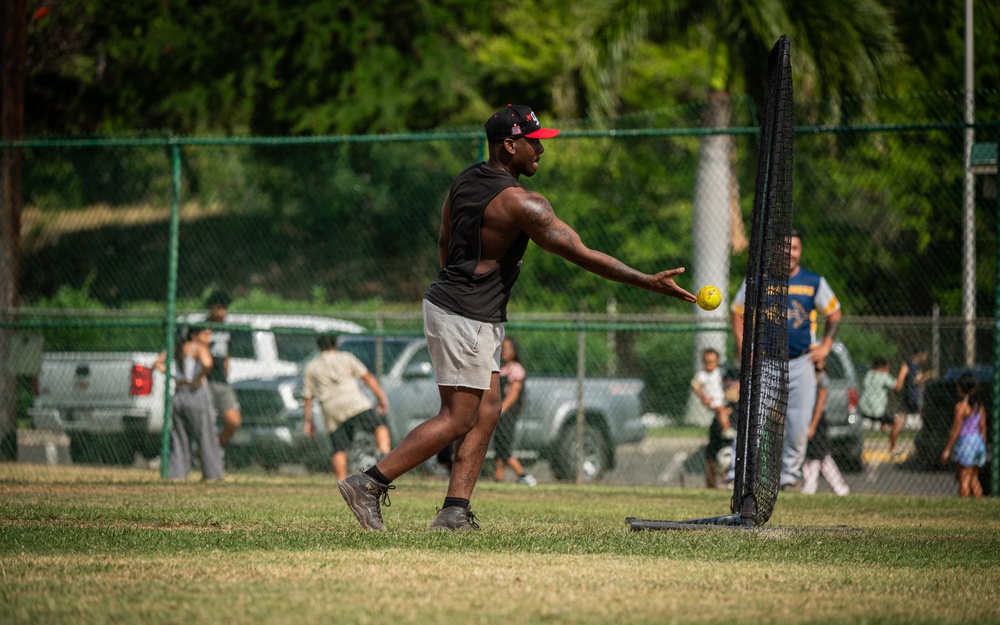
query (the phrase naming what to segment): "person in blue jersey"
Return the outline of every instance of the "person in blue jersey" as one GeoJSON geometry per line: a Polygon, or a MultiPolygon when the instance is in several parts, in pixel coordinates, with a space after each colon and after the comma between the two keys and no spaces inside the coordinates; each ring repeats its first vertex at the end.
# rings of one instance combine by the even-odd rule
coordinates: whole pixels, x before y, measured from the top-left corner
{"type": "MultiPolygon", "coordinates": [[[[808,432],[814,410],[817,392],[816,363],[825,361],[833,345],[842,316],[840,303],[824,277],[801,266],[802,235],[794,229],[790,233],[790,262],[788,296],[789,377],[787,412],[785,416],[780,487],[786,491],[800,486],[808,439],[808,432]],[[820,317],[824,320],[822,339],[817,340],[817,333],[820,317]]],[[[744,280],[734,297],[731,307],[731,320],[737,358],[742,352],[745,293],[746,285],[744,280]]]]}
{"type": "Polygon", "coordinates": [[[532,109],[522,105],[508,105],[485,121],[489,161],[471,165],[457,176],[442,207],[442,223],[438,244],[440,271],[425,293],[423,304],[424,329],[440,396],[440,412],[413,429],[394,450],[370,468],[339,481],[340,492],[363,529],[386,530],[380,505],[389,505],[388,491],[395,487],[390,483],[430,458],[454,441],[456,446],[446,500],[429,527],[433,530],[465,531],[478,528],[469,505],[492,435],[501,415],[500,371],[507,303],[529,241],[601,277],[693,303],[697,298],[673,281],[685,268],[672,269],[653,274],[645,274],[606,254],[586,247],[573,229],[557,217],[551,204],[542,194],[523,188],[518,179],[536,174],[543,149],[541,140],[557,136],[558,130],[542,127],[532,109]]]}

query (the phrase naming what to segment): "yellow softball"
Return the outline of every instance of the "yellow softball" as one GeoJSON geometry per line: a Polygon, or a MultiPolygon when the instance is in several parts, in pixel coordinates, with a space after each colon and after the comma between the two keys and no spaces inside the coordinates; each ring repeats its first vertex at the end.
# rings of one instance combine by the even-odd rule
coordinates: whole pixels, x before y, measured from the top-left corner
{"type": "Polygon", "coordinates": [[[703,310],[714,310],[722,303],[722,295],[717,287],[710,285],[706,285],[699,290],[697,294],[697,303],[703,310]]]}

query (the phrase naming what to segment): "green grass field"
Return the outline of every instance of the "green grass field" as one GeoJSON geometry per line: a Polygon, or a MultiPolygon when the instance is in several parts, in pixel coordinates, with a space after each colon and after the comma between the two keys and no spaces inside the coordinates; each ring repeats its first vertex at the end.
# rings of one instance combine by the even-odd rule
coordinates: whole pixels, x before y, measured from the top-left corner
{"type": "Polygon", "coordinates": [[[362,533],[339,497],[332,476],[227,478],[223,483],[166,483],[150,470],[0,465],[0,623],[285,624],[567,623],[1000,623],[1000,503],[996,500],[783,494],[766,528],[631,532],[625,516],[677,520],[728,513],[728,492],[564,485],[480,484],[473,503],[482,531],[467,534],[431,533],[425,529],[444,496],[445,483],[406,477],[398,482],[385,516],[389,532],[362,533]]]}

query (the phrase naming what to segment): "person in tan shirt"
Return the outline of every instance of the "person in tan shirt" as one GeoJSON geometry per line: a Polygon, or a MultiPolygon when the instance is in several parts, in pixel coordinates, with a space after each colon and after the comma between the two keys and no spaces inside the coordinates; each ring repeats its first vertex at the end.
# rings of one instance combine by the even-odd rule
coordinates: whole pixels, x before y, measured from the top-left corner
{"type": "Polygon", "coordinates": [[[312,437],[314,433],[312,403],[314,397],[319,400],[326,428],[333,448],[332,467],[338,480],[344,479],[348,473],[348,452],[358,431],[365,431],[373,433],[380,458],[391,450],[390,434],[385,419],[389,406],[387,398],[377,379],[355,355],[337,349],[337,335],[321,335],[316,339],[321,354],[307,365],[304,373],[305,435],[312,437]],[[377,403],[374,409],[370,399],[359,389],[358,380],[364,383],[375,395],[377,403]]]}

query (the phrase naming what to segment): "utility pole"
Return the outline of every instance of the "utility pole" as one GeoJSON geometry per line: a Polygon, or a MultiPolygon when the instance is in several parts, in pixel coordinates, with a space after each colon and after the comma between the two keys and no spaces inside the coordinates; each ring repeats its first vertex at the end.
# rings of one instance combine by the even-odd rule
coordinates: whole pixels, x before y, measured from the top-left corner
{"type": "Polygon", "coordinates": [[[972,366],[976,359],[976,315],[975,252],[976,238],[975,233],[974,176],[971,169],[971,153],[975,138],[975,132],[971,125],[975,121],[974,106],[974,40],[973,0],[965,0],[965,110],[964,117],[966,122],[964,152],[964,213],[963,258],[963,302],[965,365],[972,366]]]}

